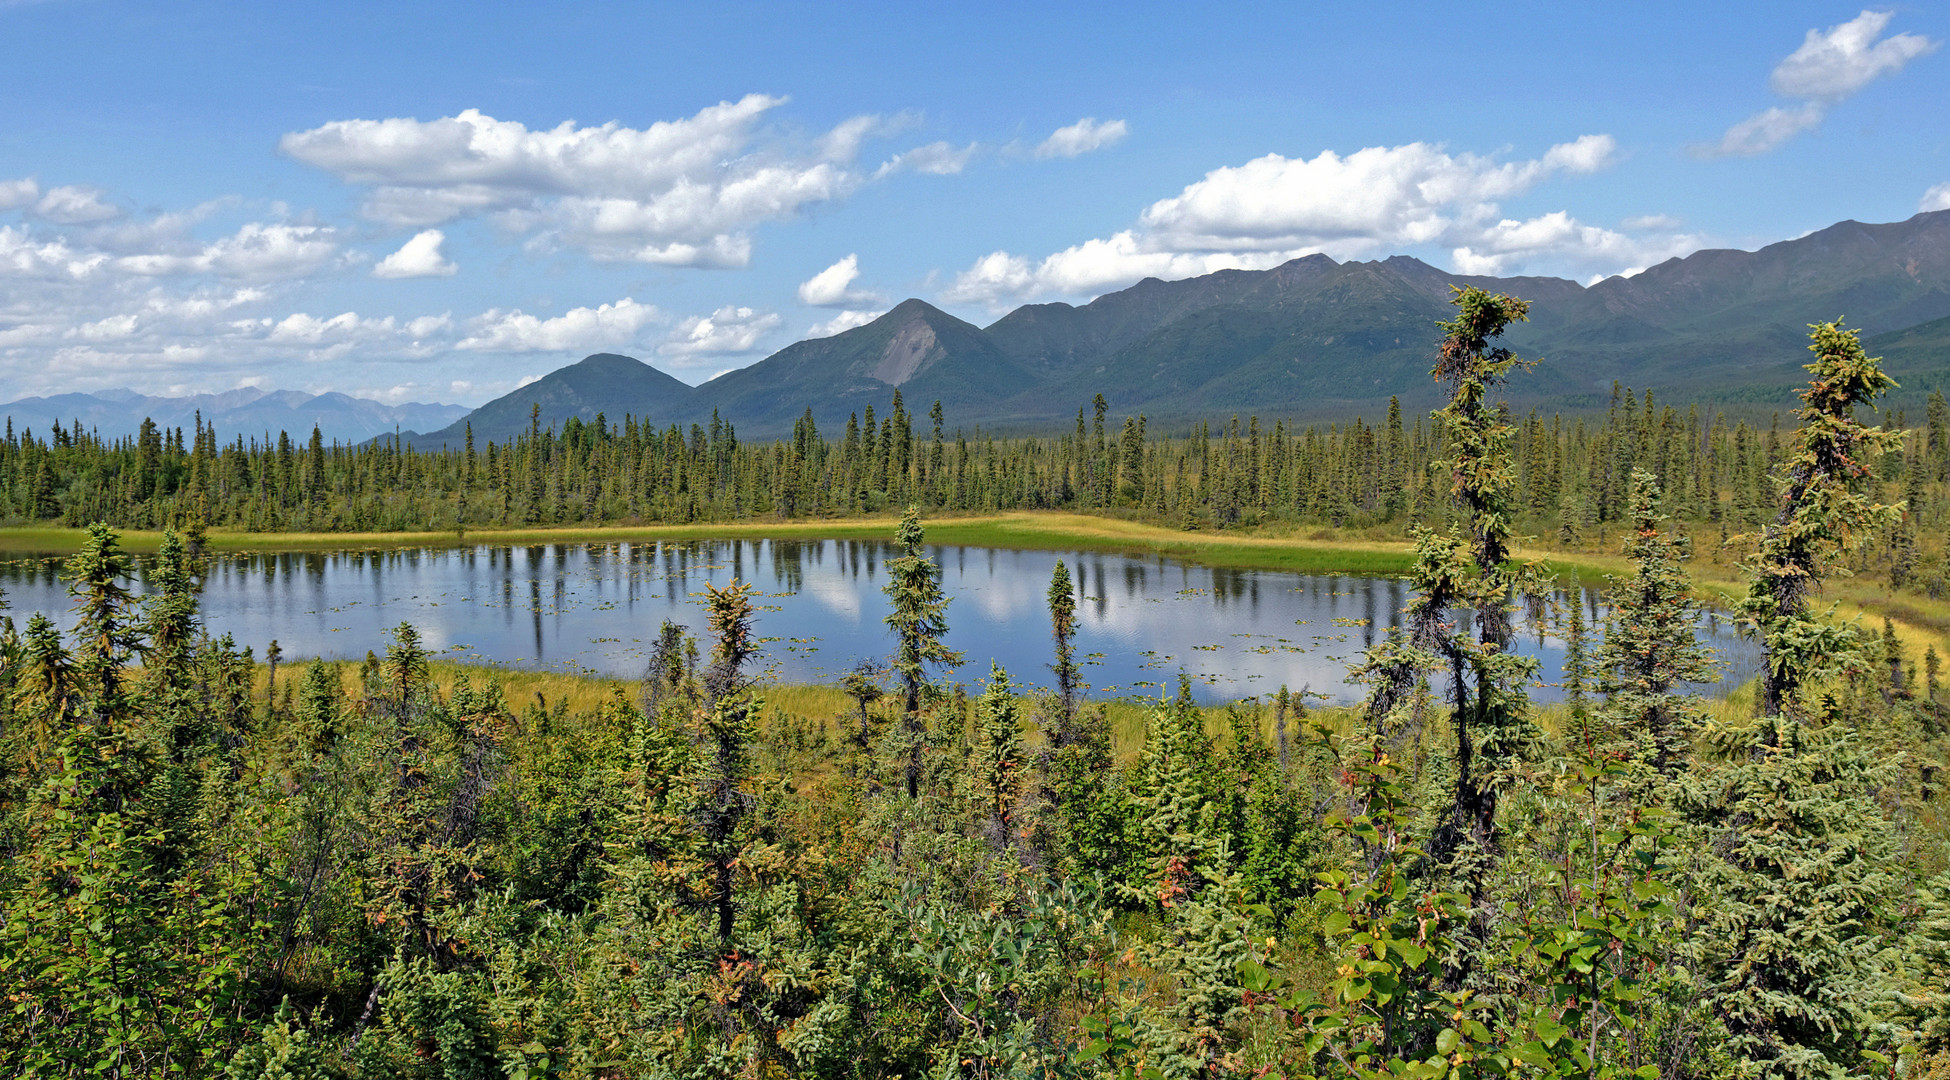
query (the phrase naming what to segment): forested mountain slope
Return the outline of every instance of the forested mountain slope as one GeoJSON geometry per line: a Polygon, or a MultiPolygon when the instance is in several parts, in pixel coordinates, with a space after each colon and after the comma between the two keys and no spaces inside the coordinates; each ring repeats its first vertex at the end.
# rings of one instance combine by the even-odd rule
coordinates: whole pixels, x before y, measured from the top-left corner
{"type": "MultiPolygon", "coordinates": [[[[1228,270],[1180,281],[1147,280],[1084,304],[1026,304],[982,329],[913,298],[869,324],[826,338],[803,341],[693,389],[616,357],[593,358],[485,406],[471,418],[477,437],[503,437],[526,425],[531,404],[541,403],[543,425],[624,412],[659,423],[704,423],[714,411],[747,435],[781,435],[809,408],[820,425],[835,426],[898,388],[916,413],[940,399],[953,427],[1044,431],[1070,419],[1099,392],[1114,410],[1172,422],[1241,413],[1269,420],[1379,416],[1392,396],[1416,410],[1434,403],[1426,345],[1455,284],[1528,299],[1531,318],[1507,336],[1520,355],[1540,362],[1512,402],[1552,410],[1602,409],[1615,380],[1672,399],[1750,408],[1779,400],[1801,381],[1806,324],[1839,317],[1894,349],[1888,368],[1902,385],[1889,401],[1913,408],[1950,373],[1949,332],[1924,326],[1950,316],[1950,210],[1889,224],[1846,222],[1756,251],[1706,250],[1586,287],[1560,278],[1458,276],[1406,256],[1342,264],[1317,253],[1265,271],[1228,270]],[[558,384],[598,358],[604,364],[575,376],[587,388],[568,394],[558,384]]],[[[461,424],[435,436],[452,444],[461,424]]]]}
{"type": "Polygon", "coordinates": [[[543,427],[559,426],[572,416],[591,423],[599,414],[618,422],[626,415],[654,422],[668,422],[689,416],[693,403],[693,388],[641,361],[616,354],[603,353],[593,355],[489,402],[443,429],[418,438],[426,445],[461,444],[470,425],[476,440],[506,442],[528,430],[532,419],[538,419],[543,427]]]}

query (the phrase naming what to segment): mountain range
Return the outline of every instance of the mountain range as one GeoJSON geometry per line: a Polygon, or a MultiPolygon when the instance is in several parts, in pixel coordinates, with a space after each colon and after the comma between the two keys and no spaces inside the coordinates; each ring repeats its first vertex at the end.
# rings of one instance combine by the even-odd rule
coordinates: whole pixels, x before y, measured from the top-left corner
{"type": "Polygon", "coordinates": [[[222,393],[175,397],[146,396],[126,389],[36,397],[0,404],[0,412],[16,430],[31,429],[44,437],[55,423],[71,428],[78,421],[82,429],[110,439],[137,434],[143,419],[152,419],[159,427],[191,429],[199,412],[204,423],[215,428],[224,443],[240,435],[248,439],[282,431],[303,442],[317,425],[324,440],[356,443],[399,430],[438,429],[466,416],[471,410],[459,405],[410,403],[391,405],[338,393],[319,394],[242,388],[222,393]]]}
{"type": "Polygon", "coordinates": [[[906,300],[871,322],[829,337],[801,341],[693,388],[631,356],[597,353],[473,410],[447,405],[384,405],[343,395],[247,390],[182,398],[147,398],[126,390],[28,399],[0,407],[19,426],[78,419],[108,435],[133,432],[142,417],[185,428],[196,410],[227,436],[281,430],[355,441],[405,430],[417,446],[457,445],[470,425],[476,440],[506,441],[527,428],[538,406],[541,425],[629,416],[658,425],[704,422],[715,412],[749,436],[782,435],[808,408],[827,432],[870,405],[883,411],[897,387],[914,414],[941,400],[951,428],[1046,430],[1064,424],[1101,392],[1116,416],[1141,412],[1162,423],[1241,414],[1307,420],[1378,416],[1392,395],[1414,412],[1431,407],[1440,391],[1429,378],[1430,356],[1452,287],[1474,285],[1530,300],[1530,320],[1506,335],[1519,355],[1538,362],[1507,388],[1516,406],[1573,412],[1604,407],[1615,381],[1662,397],[1757,413],[1791,407],[1803,376],[1807,323],[1845,317],[1903,386],[1891,399],[1905,408],[1950,385],[1950,210],[1883,225],[1848,221],[1755,251],[1709,249],[1587,286],[1564,278],[1454,275],[1407,256],[1344,263],[1316,253],[1264,271],[1228,270],[1174,282],[1151,278],[1083,304],[1027,304],[980,328],[918,299],[906,300]]]}
{"type": "MultiPolygon", "coordinates": [[[[535,403],[545,427],[573,417],[689,424],[717,413],[750,435],[783,433],[809,407],[823,429],[872,404],[883,411],[896,387],[916,414],[940,399],[952,426],[1027,430],[1061,425],[1100,392],[1116,415],[1141,412],[1163,422],[1250,412],[1263,418],[1328,419],[1377,414],[1392,395],[1418,411],[1436,402],[1429,357],[1453,286],[1474,285],[1530,300],[1530,320],[1506,335],[1519,355],[1539,362],[1508,387],[1515,404],[1570,411],[1604,407],[1615,380],[1661,397],[1754,411],[1791,407],[1803,374],[1807,323],[1845,317],[1903,386],[1892,399],[1903,406],[1950,386],[1950,210],[1887,224],[1845,222],[1755,251],[1710,249],[1588,285],[1550,277],[1493,277],[1452,274],[1407,256],[1345,263],[1314,254],[1265,271],[1228,270],[1180,281],[1147,280],[1084,304],[1027,304],[980,328],[917,299],[908,299],[870,323],[829,337],[797,342],[760,361],[692,388],[633,358],[603,353],[557,371],[468,414],[476,438],[503,440],[526,428],[535,403]]],[[[462,422],[414,439],[421,446],[458,440],[462,422]]]]}

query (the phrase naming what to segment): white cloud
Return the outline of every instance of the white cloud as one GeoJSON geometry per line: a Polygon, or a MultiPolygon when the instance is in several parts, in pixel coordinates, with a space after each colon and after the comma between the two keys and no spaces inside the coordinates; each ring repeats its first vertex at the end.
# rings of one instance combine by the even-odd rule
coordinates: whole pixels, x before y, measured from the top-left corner
{"type": "Polygon", "coordinates": [[[819,141],[819,155],[827,161],[848,162],[855,160],[867,139],[893,135],[918,123],[918,115],[904,112],[891,117],[869,114],[856,116],[843,121],[821,137],[819,141]]]}
{"type": "Polygon", "coordinates": [[[426,229],[413,236],[405,244],[374,267],[372,276],[389,279],[423,277],[451,276],[457,272],[457,266],[442,255],[441,246],[444,241],[444,233],[437,229],[426,229]]]}
{"type": "Polygon", "coordinates": [[[947,302],[999,305],[1037,295],[1086,296],[1147,277],[1182,278],[1231,268],[1263,269],[1305,254],[1323,251],[1338,258],[1361,257],[1388,249],[1439,244],[1450,249],[1469,248],[1472,259],[1497,258],[1506,266],[1549,249],[1523,237],[1550,234],[1582,256],[1599,261],[1621,246],[1597,234],[1539,225],[1517,233],[1503,228],[1497,200],[1524,193],[1553,174],[1588,174],[1609,166],[1617,152],[1616,140],[1600,133],[1553,146],[1537,160],[1506,162],[1466,153],[1453,155],[1425,142],[1363,149],[1345,156],[1326,150],[1312,159],[1291,159],[1273,153],[1239,166],[1216,169],[1175,196],[1155,202],[1140,214],[1138,227],[1081,243],[1038,260],[998,250],[962,272],[942,295],[947,302]]]}
{"type": "Polygon", "coordinates": [[[830,320],[812,325],[808,331],[808,338],[829,337],[870,323],[885,313],[884,311],[846,309],[839,312],[830,320]]]}
{"type": "Polygon", "coordinates": [[[661,312],[652,305],[640,304],[627,297],[612,304],[575,308],[557,317],[544,319],[518,311],[490,310],[472,321],[470,335],[459,341],[455,347],[468,350],[522,352],[571,351],[626,347],[636,342],[644,327],[662,320],[661,312]]]}
{"type": "Polygon", "coordinates": [[[879,302],[880,298],[871,293],[852,289],[851,285],[859,274],[857,254],[850,254],[797,286],[797,297],[802,304],[820,307],[851,307],[879,302]]]}
{"type": "Polygon", "coordinates": [[[1149,247],[1150,238],[1130,229],[1102,239],[1093,239],[1051,255],[1035,263],[1023,257],[999,251],[984,257],[957,277],[941,297],[951,303],[981,302],[995,305],[1004,300],[1042,294],[1088,296],[1148,277],[1174,279],[1196,276],[1225,269],[1265,269],[1309,252],[1300,250],[1228,252],[1184,252],[1149,247]]]}
{"type": "Polygon", "coordinates": [[[92,224],[121,216],[122,210],[103,201],[101,190],[91,187],[71,185],[52,188],[35,204],[34,212],[37,216],[59,224],[68,225],[92,224]]]}
{"type": "Polygon", "coordinates": [[[1933,211],[1950,209],[1950,181],[1933,186],[1926,192],[1919,204],[1919,211],[1933,211]]]}
{"type": "Polygon", "coordinates": [[[32,177],[8,181],[0,181],[0,210],[12,210],[35,203],[39,196],[39,187],[32,177]]]}
{"type": "Polygon", "coordinates": [[[1799,134],[1819,126],[1826,112],[1824,105],[1811,102],[1795,108],[1771,107],[1731,126],[1717,145],[1703,151],[1703,156],[1755,156],[1771,150],[1799,134]]]}
{"type": "Polygon", "coordinates": [[[1679,219],[1668,214],[1657,213],[1628,217],[1621,222],[1622,227],[1629,230],[1668,230],[1677,228],[1682,224],[1679,219]]]}
{"type": "Polygon", "coordinates": [[[92,341],[109,341],[126,339],[134,336],[138,327],[137,316],[125,313],[74,326],[65,333],[64,337],[92,341]]]}
{"type": "Polygon", "coordinates": [[[895,155],[879,167],[874,175],[879,178],[901,171],[916,172],[933,175],[958,175],[981,150],[981,144],[973,142],[959,149],[945,141],[936,141],[895,155]]]}
{"type": "Polygon", "coordinates": [[[295,313],[273,324],[266,336],[271,341],[316,344],[332,340],[340,340],[363,333],[390,332],[394,329],[394,321],[389,317],[379,320],[363,319],[355,313],[349,311],[327,319],[321,319],[305,313],[295,313]]]}
{"type": "Polygon", "coordinates": [[[171,296],[153,292],[142,305],[145,312],[156,318],[181,321],[196,321],[266,300],[268,295],[263,289],[246,287],[233,290],[227,293],[205,290],[185,296],[171,296]]]}
{"type": "MultiPolygon", "coordinates": [[[[34,236],[24,228],[0,228],[0,273],[9,279],[0,293],[0,370],[8,370],[20,394],[135,385],[151,393],[174,387],[201,390],[284,369],[275,366],[294,360],[342,362],[332,370],[339,389],[357,366],[426,360],[452,349],[451,319],[443,315],[402,321],[347,312],[332,317],[295,312],[262,313],[287,287],[255,283],[219,284],[197,276],[201,272],[252,275],[280,263],[275,243],[258,244],[247,230],[207,246],[152,222],[135,222],[126,228],[161,241],[163,250],[116,258],[77,242],[100,239],[93,229],[71,227],[72,236],[34,236]],[[122,258],[142,259],[143,274],[121,265],[122,258]]],[[[136,239],[119,224],[114,242],[136,239]]],[[[289,386],[288,375],[268,377],[289,386]]]]}
{"type": "MultiPolygon", "coordinates": [[[[1501,275],[1521,266],[1524,260],[1543,256],[1570,270],[1587,270],[1602,266],[1614,273],[1632,274],[1655,262],[1696,250],[1700,245],[1700,237],[1666,233],[1650,236],[1636,236],[1579,222],[1566,212],[1558,211],[1525,220],[1505,219],[1482,231],[1471,243],[1452,250],[1453,269],[1462,274],[1501,275]]],[[[1610,276],[1603,270],[1595,270],[1601,276],[1610,276]]]]}
{"type": "Polygon", "coordinates": [[[105,254],[75,248],[64,238],[38,239],[26,229],[0,225],[0,277],[35,279],[82,279],[91,276],[109,260],[105,254]]]}
{"type": "Polygon", "coordinates": [[[1904,33],[1877,41],[1895,12],[1865,10],[1854,19],[1823,31],[1809,30],[1802,45],[1773,70],[1769,85],[1783,97],[1832,102],[1848,98],[1876,79],[1896,73],[1913,60],[1934,51],[1939,44],[1919,35],[1904,33]]]}
{"type": "Polygon", "coordinates": [[[1094,117],[1085,117],[1073,124],[1057,129],[1035,149],[1034,153],[1037,158],[1071,158],[1113,145],[1125,137],[1128,129],[1125,120],[1116,120],[1099,123],[1094,117]]]}
{"type": "Polygon", "coordinates": [[[230,278],[268,280],[306,276],[324,265],[338,250],[333,228],[311,225],[252,223],[240,227],[235,233],[212,242],[193,254],[152,254],[125,256],[114,260],[117,268],[134,274],[152,276],[207,273],[230,278]]]}
{"type": "Polygon", "coordinates": [[[1610,136],[1598,135],[1551,147],[1541,160],[1502,163],[1472,154],[1451,155],[1425,142],[1363,149],[1345,157],[1326,150],[1309,161],[1270,154],[1241,166],[1216,169],[1177,196],[1156,202],[1141,215],[1142,224],[1175,247],[1188,250],[1269,250],[1356,243],[1365,249],[1388,243],[1427,243],[1445,234],[1460,217],[1488,216],[1485,210],[1495,199],[1521,193],[1556,171],[1591,172],[1607,164],[1616,144],[1610,136]]]}
{"type": "Polygon", "coordinates": [[[782,319],[775,313],[758,311],[752,308],[727,305],[706,316],[696,316],[683,320],[661,347],[662,352],[676,356],[712,355],[755,351],[762,336],[778,326],[782,319]]]}
{"type": "Polygon", "coordinates": [[[1562,170],[1578,174],[1592,174],[1603,170],[1614,163],[1617,146],[1616,139],[1608,134],[1586,134],[1568,143],[1552,145],[1543,157],[1542,164],[1546,170],[1562,170]]]}
{"type": "Polygon", "coordinates": [[[761,222],[789,218],[809,207],[843,198],[863,180],[851,167],[863,141],[888,126],[877,116],[853,117],[806,146],[759,129],[760,122],[787,99],[755,93],[700,110],[695,116],[635,129],[613,122],[591,127],[567,123],[537,131],[472,109],[440,119],[343,120],[283,136],[279,146],[287,155],[372,189],[363,209],[370,218],[397,225],[428,226],[471,215],[495,214],[506,228],[535,233],[546,244],[564,243],[586,249],[594,258],[693,266],[743,266],[751,256],[750,230],[761,222]]]}
{"type": "MultiPolygon", "coordinates": [[[[446,341],[425,345],[419,339],[452,328],[448,316],[428,316],[408,320],[404,327],[394,316],[372,317],[349,311],[324,319],[300,311],[277,320],[269,317],[233,322],[234,335],[225,344],[230,350],[247,350],[257,344],[274,347],[304,346],[303,359],[314,362],[339,359],[358,350],[363,356],[424,357],[447,347],[446,341]]],[[[280,350],[278,356],[290,355],[280,350]]]]}
{"type": "Polygon", "coordinates": [[[1854,19],[1823,30],[1809,29],[1802,45],[1777,65],[1770,77],[1770,87],[1783,97],[1800,100],[1799,106],[1773,106],[1732,125],[1715,145],[1694,147],[1697,157],[1754,156],[1770,151],[1803,132],[1817,128],[1831,108],[1880,78],[1895,74],[1913,60],[1934,51],[1940,43],[1907,32],[1877,41],[1895,12],[1865,10],[1854,19]]]}

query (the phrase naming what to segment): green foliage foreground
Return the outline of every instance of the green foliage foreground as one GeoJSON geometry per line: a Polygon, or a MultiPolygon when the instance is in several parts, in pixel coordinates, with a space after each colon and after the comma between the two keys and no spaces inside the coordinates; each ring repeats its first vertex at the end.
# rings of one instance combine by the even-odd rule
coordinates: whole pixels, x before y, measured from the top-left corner
{"type": "Polygon", "coordinates": [[[1516,492],[1508,425],[1483,394],[1521,366],[1493,343],[1521,303],[1468,291],[1443,350],[1454,527],[1421,532],[1409,632],[1374,647],[1353,674],[1370,692],[1359,708],[1309,712],[1305,694],[1202,711],[1182,692],[1154,705],[1136,757],[1114,754],[1105,710],[1076,678],[1072,587],[1061,563],[1049,594],[1057,692],[1028,696],[996,666],[976,697],[944,680],[959,658],[939,644],[952,613],[911,515],[889,588],[892,665],[850,672],[832,716],[783,711],[750,676],[752,604],[741,586],[710,593],[709,643],[666,625],[639,690],[584,710],[463,680],[441,689],[412,626],[360,666],[313,662],[262,683],[250,652],[198,625],[195,559],[172,533],[136,600],[115,532],[98,525],[68,570],[79,622],[65,637],[45,618],[0,626],[0,1067],[5,1076],[372,1078],[743,1076],[1832,1077],[1950,1072],[1950,892],[1942,783],[1947,717],[1933,653],[1918,673],[1891,634],[1835,625],[1810,613],[1810,592],[1885,511],[1860,494],[1882,437],[1851,414],[1881,386],[1850,333],[1818,327],[1813,386],[1754,566],[1748,613],[1769,654],[1756,716],[1726,719],[1682,691],[1702,673],[1681,539],[1668,531],[1659,476],[1638,470],[1626,498],[1632,563],[1595,641],[1565,612],[1574,655],[1570,704],[1543,718],[1508,647],[1507,616],[1536,575],[1502,559],[1516,492]]]}

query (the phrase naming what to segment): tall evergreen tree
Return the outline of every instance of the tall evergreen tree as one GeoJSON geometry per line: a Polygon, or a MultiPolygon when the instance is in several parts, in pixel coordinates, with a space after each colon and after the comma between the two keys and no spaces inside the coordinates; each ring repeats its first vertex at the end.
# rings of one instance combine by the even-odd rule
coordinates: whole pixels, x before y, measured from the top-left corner
{"type": "Polygon", "coordinates": [[[1068,744],[1076,716],[1080,674],[1075,659],[1073,639],[1076,630],[1075,609],[1075,590],[1066,564],[1059,558],[1053,571],[1047,594],[1056,662],[1051,667],[1056,679],[1056,693],[1059,712],[1054,742],[1059,746],[1068,744]]]}
{"type": "Polygon", "coordinates": [[[1447,439],[1451,491],[1461,513],[1464,532],[1443,537],[1424,530],[1418,543],[1419,566],[1424,570],[1423,621],[1444,617],[1449,607],[1466,606],[1474,617],[1474,637],[1452,632],[1426,644],[1447,661],[1456,747],[1457,783],[1453,811],[1431,846],[1438,858],[1454,852],[1466,841],[1485,853],[1494,853],[1498,800],[1512,767],[1536,738],[1524,688],[1536,671],[1536,661],[1510,649],[1518,572],[1507,564],[1516,511],[1510,425],[1488,395],[1524,363],[1498,341],[1511,324],[1527,320],[1528,302],[1472,287],[1455,289],[1456,318],[1440,324],[1444,332],[1433,374],[1449,387],[1450,401],[1435,414],[1447,439]]]}
{"type": "Polygon", "coordinates": [[[1690,581],[1682,566],[1690,547],[1684,537],[1674,537],[1660,527],[1667,518],[1659,509],[1661,490],[1656,478],[1641,468],[1631,476],[1632,531],[1624,552],[1637,565],[1634,576],[1613,582],[1604,639],[1596,658],[1597,688],[1607,699],[1601,711],[1609,738],[1630,760],[1660,780],[1668,779],[1683,765],[1691,735],[1704,720],[1698,697],[1674,695],[1675,686],[1680,682],[1705,683],[1713,678],[1708,654],[1695,635],[1700,606],[1689,595],[1690,581]]]}
{"type": "Polygon", "coordinates": [[[961,653],[947,648],[944,641],[948,628],[945,614],[948,601],[941,588],[939,567],[923,553],[924,533],[917,508],[909,506],[895,534],[904,555],[887,563],[889,579],[884,589],[892,608],[884,620],[898,639],[891,667],[902,685],[904,751],[906,756],[905,779],[909,798],[918,796],[924,731],[921,709],[931,671],[954,667],[962,661],[961,653]]]}
{"type": "Polygon", "coordinates": [[[1894,384],[1851,332],[1831,322],[1811,327],[1813,361],[1789,461],[1776,483],[1781,508],[1762,535],[1742,609],[1762,640],[1761,715],[1750,725],[1710,733],[1725,760],[1697,775],[1682,793],[1689,814],[1713,837],[1692,941],[1704,971],[1708,1000],[1726,1032],[1725,1048],[1746,1075],[1800,1079],[1845,1075],[1866,1065],[1877,909],[1892,884],[1883,866],[1891,849],[1892,832],[1874,793],[1888,782],[1888,767],[1864,749],[1835,700],[1806,701],[1809,684],[1859,661],[1860,644],[1853,630],[1817,618],[1807,598],[1871,529],[1893,522],[1897,510],[1870,500],[1861,488],[1881,453],[1895,446],[1898,435],[1861,424],[1852,411],[1894,384]]]}

